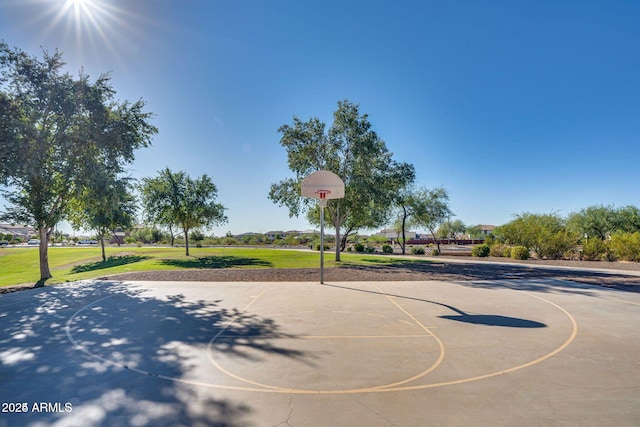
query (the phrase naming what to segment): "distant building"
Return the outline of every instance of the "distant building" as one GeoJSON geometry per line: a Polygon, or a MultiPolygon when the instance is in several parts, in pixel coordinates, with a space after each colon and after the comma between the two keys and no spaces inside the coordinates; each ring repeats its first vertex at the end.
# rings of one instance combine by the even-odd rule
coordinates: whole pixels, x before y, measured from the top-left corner
{"type": "Polygon", "coordinates": [[[125,243],[125,238],[128,237],[128,233],[125,232],[120,229],[116,230],[118,231],[113,232],[109,241],[110,244],[115,244],[120,245],[125,243]]]}
{"type": "Polygon", "coordinates": [[[283,231],[267,231],[269,232],[265,233],[266,238],[272,241],[277,239],[281,239],[284,238],[285,234],[283,231]]]}
{"type": "Polygon", "coordinates": [[[497,226],[491,225],[481,225],[480,228],[480,230],[483,236],[486,236],[493,233],[496,227],[497,226]]]}
{"type": "Polygon", "coordinates": [[[0,226],[0,234],[4,234],[6,236],[12,236],[11,240],[19,239],[23,241],[27,241],[31,239],[31,236],[34,236],[38,234],[34,227],[23,225],[18,225],[2,223],[0,226]]]}
{"type": "Polygon", "coordinates": [[[424,232],[420,232],[422,233],[416,233],[415,238],[416,239],[434,239],[434,235],[430,233],[424,232]]]}
{"type": "Polygon", "coordinates": [[[462,235],[467,239],[483,239],[487,236],[494,233],[496,226],[492,225],[478,225],[466,230],[466,234],[462,235]]]}
{"type": "MultiPolygon", "coordinates": [[[[394,229],[383,229],[376,234],[393,240],[397,239],[402,236],[401,235],[402,233],[394,229]]],[[[407,240],[416,238],[417,234],[415,231],[411,231],[405,230],[405,237],[407,240]]]]}

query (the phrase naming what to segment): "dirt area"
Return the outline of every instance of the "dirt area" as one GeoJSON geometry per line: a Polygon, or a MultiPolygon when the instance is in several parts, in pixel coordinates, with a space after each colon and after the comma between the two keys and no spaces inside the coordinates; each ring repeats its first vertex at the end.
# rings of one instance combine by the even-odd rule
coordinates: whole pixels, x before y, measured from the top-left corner
{"type": "MultiPolygon", "coordinates": [[[[479,263],[461,263],[441,257],[438,262],[410,263],[401,263],[378,266],[350,266],[325,268],[324,281],[407,281],[440,280],[454,281],[465,280],[492,280],[538,278],[553,278],[610,287],[633,292],[640,292],[640,275],[628,275],[618,271],[603,272],[597,271],[574,271],[555,267],[576,267],[620,270],[640,273],[640,264],[616,262],[612,263],[576,261],[536,261],[516,262],[502,258],[485,258],[479,263]],[[533,265],[544,265],[550,267],[544,269],[529,267],[533,265]],[[504,263],[498,265],[490,261],[504,263]]],[[[110,280],[204,281],[319,281],[319,272],[318,268],[302,268],[300,269],[209,269],[139,272],[110,276],[110,280]]]]}
{"type": "MultiPolygon", "coordinates": [[[[434,262],[401,262],[376,266],[349,266],[325,268],[324,282],[351,281],[412,281],[435,280],[457,281],[464,280],[495,280],[540,278],[568,280],[634,292],[640,292],[640,263],[532,260],[523,262],[502,258],[474,258],[475,263],[462,263],[457,260],[443,257],[434,262]],[[578,271],[568,270],[561,267],[608,269],[611,271],[578,271]],[[544,265],[548,268],[533,268],[532,265],[544,265]]],[[[319,270],[315,268],[285,269],[259,268],[253,269],[221,268],[214,269],[191,269],[187,270],[134,272],[103,277],[102,279],[117,280],[173,281],[263,281],[267,282],[290,281],[319,281],[319,270]]],[[[33,288],[33,284],[0,288],[0,293],[4,293],[33,288]]]]}

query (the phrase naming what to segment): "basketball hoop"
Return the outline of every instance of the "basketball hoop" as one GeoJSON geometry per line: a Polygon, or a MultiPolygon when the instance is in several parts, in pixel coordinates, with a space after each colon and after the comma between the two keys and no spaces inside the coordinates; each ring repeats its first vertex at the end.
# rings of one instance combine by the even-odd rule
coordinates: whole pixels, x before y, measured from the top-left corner
{"type": "Polygon", "coordinates": [[[344,197],[345,193],[344,183],[339,176],[332,172],[324,170],[320,170],[310,174],[301,182],[301,195],[304,197],[318,199],[320,207],[320,275],[320,283],[323,284],[324,277],[323,273],[324,265],[324,209],[329,199],[339,199],[344,197]]]}
{"type": "Polygon", "coordinates": [[[327,196],[331,194],[331,190],[322,189],[320,190],[316,190],[315,193],[318,197],[321,207],[326,207],[327,200],[327,196]]]}
{"type": "Polygon", "coordinates": [[[329,171],[321,170],[313,173],[306,177],[301,183],[301,194],[303,197],[312,198],[323,200],[335,199],[344,197],[344,183],[337,175],[329,171]]]}

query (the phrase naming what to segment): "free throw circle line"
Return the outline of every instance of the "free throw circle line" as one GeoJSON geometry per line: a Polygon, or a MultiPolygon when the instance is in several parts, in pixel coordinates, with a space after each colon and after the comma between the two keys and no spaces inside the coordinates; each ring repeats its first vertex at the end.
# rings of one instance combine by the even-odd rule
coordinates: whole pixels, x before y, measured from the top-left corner
{"type": "MultiPolygon", "coordinates": [[[[225,374],[239,381],[259,387],[264,387],[266,391],[275,391],[285,393],[312,394],[342,394],[365,393],[375,391],[381,389],[388,389],[395,386],[405,384],[428,374],[437,368],[441,363],[444,358],[444,346],[441,340],[427,328],[399,305],[388,295],[381,291],[378,287],[374,285],[381,295],[383,295],[428,334],[419,335],[419,337],[431,337],[435,339],[438,344],[440,353],[438,359],[427,369],[411,377],[393,383],[361,388],[340,390],[315,390],[309,389],[287,388],[266,384],[243,377],[231,372],[220,365],[213,357],[212,346],[215,340],[222,336],[223,332],[234,322],[237,317],[230,320],[226,326],[213,337],[208,346],[207,351],[207,355],[212,365],[225,374]]],[[[244,313],[266,290],[266,289],[255,300],[242,310],[240,314],[244,313]]],[[[398,338],[398,336],[386,336],[383,338],[398,338]]],[[[333,336],[329,338],[346,338],[333,336]]]]}
{"type": "Polygon", "coordinates": [[[386,389],[383,391],[408,391],[447,386],[460,384],[482,380],[514,372],[534,365],[544,361],[556,355],[568,347],[576,337],[578,332],[578,326],[576,321],[570,313],[560,306],[542,297],[525,292],[525,294],[543,301],[555,307],[564,313],[569,319],[572,325],[572,331],[569,337],[564,343],[554,350],[549,353],[531,361],[504,370],[468,378],[444,382],[422,385],[398,387],[391,389],[386,389]]]}
{"type": "MultiPolygon", "coordinates": [[[[532,366],[548,359],[558,354],[567,348],[576,338],[578,331],[578,326],[576,321],[570,313],[559,305],[539,296],[528,293],[524,293],[530,296],[536,298],[553,306],[562,312],[570,321],[572,325],[572,332],[564,343],[549,353],[529,362],[509,368],[491,373],[462,379],[421,385],[397,387],[381,386],[364,389],[344,390],[303,390],[269,386],[265,389],[263,386],[251,387],[216,384],[178,378],[154,373],[127,365],[123,363],[107,359],[93,353],[74,338],[71,330],[71,326],[79,314],[85,310],[115,295],[110,295],[95,301],[79,309],[67,320],[65,330],[68,338],[75,348],[83,352],[92,358],[108,364],[126,369],[147,376],[184,384],[199,386],[216,389],[225,390],[267,393],[308,394],[320,395],[325,394],[384,393],[382,392],[412,391],[467,383],[486,379],[509,373],[532,366]]],[[[268,288],[262,292],[261,296],[268,288]]],[[[251,304],[244,309],[249,308],[251,304]]]]}
{"type": "Polygon", "coordinates": [[[376,285],[374,285],[378,292],[385,295],[388,300],[428,334],[435,339],[438,345],[440,353],[438,358],[429,368],[409,378],[386,385],[374,387],[374,389],[386,389],[395,387],[415,380],[423,377],[437,369],[444,359],[445,353],[445,347],[442,341],[429,328],[424,325],[395,301],[392,296],[385,293],[376,285]]]}

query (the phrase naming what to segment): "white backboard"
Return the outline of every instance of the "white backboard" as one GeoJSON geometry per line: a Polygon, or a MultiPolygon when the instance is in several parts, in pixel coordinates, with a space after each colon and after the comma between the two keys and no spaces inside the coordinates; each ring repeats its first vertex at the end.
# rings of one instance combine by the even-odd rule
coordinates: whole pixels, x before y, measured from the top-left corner
{"type": "Polygon", "coordinates": [[[320,199],[336,199],[344,197],[344,184],[339,176],[332,172],[324,170],[320,170],[310,174],[301,182],[301,195],[304,197],[320,199]],[[324,198],[320,196],[324,194],[324,198]]]}

